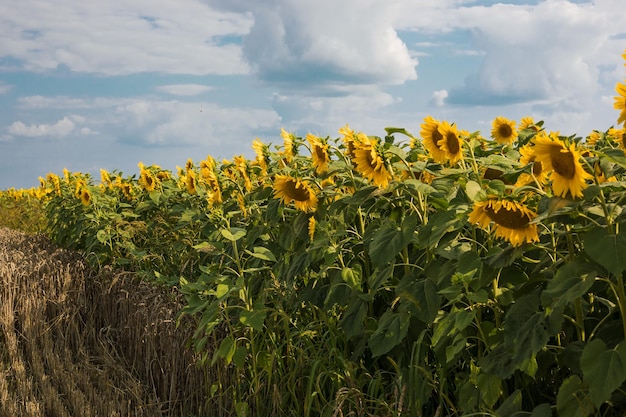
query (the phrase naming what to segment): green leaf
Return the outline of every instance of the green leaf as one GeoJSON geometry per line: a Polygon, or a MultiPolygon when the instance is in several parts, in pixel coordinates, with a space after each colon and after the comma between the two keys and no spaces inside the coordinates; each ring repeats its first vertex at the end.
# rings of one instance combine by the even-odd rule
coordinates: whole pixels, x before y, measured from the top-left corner
{"type": "Polygon", "coordinates": [[[96,237],[99,242],[105,244],[108,242],[111,237],[105,230],[98,230],[96,234],[96,237]]]}
{"type": "Polygon", "coordinates": [[[236,344],[235,339],[231,336],[227,336],[222,340],[218,349],[213,356],[212,365],[216,363],[218,359],[225,359],[226,364],[230,364],[234,355],[236,351],[236,344]]]}
{"type": "Polygon", "coordinates": [[[252,252],[248,250],[245,250],[245,252],[254,257],[260,259],[273,262],[276,262],[277,260],[274,254],[267,248],[261,246],[258,246],[254,247],[252,252]]]}
{"type": "Polygon", "coordinates": [[[483,196],[484,192],[483,193],[480,184],[474,181],[468,181],[465,190],[470,200],[474,201],[478,198],[483,196]]]}
{"type": "Polygon", "coordinates": [[[550,305],[553,307],[563,307],[588,292],[595,280],[596,274],[591,265],[586,263],[582,264],[575,261],[563,265],[559,267],[553,279],[549,281],[546,289],[541,295],[542,301],[544,305],[550,305]]]}
{"type": "Polygon", "coordinates": [[[589,398],[585,386],[577,375],[572,375],[563,382],[558,391],[556,408],[559,417],[586,417],[592,414],[595,409],[589,398]]]}
{"type": "Polygon", "coordinates": [[[622,234],[612,235],[604,228],[600,227],[595,227],[584,235],[583,239],[584,245],[584,249],[587,254],[610,272],[616,276],[621,275],[626,268],[626,257],[622,255],[626,252],[626,235],[622,234]]]}
{"type": "Polygon", "coordinates": [[[378,327],[369,340],[369,346],[374,357],[380,356],[388,352],[400,343],[405,337],[408,330],[410,318],[407,314],[397,313],[390,311],[386,311],[379,320],[378,327]]]}
{"type": "Polygon", "coordinates": [[[343,280],[352,288],[357,290],[361,290],[361,272],[355,268],[344,267],[341,272],[341,276],[343,280]]]}
{"type": "Polygon", "coordinates": [[[419,229],[418,236],[420,247],[425,249],[428,248],[432,249],[436,248],[439,242],[445,234],[455,229],[459,220],[456,216],[456,212],[454,210],[438,211],[437,211],[437,212],[431,216],[427,224],[426,224],[419,229]]]}
{"type": "Polygon", "coordinates": [[[513,392],[502,404],[495,412],[496,416],[501,417],[511,417],[519,413],[522,409],[522,392],[518,389],[513,392]]]}
{"type": "Polygon", "coordinates": [[[433,322],[440,308],[440,297],[438,293],[438,289],[435,283],[429,279],[420,279],[407,286],[400,289],[402,291],[399,295],[409,300],[412,304],[410,310],[417,318],[425,323],[430,324],[433,322]]]}
{"type": "Polygon", "coordinates": [[[377,228],[370,239],[366,239],[368,252],[371,260],[374,267],[383,267],[391,261],[410,243],[417,224],[417,216],[413,215],[407,217],[403,222],[401,227],[396,226],[394,223],[390,222],[383,223],[383,225],[377,228]]]}
{"type": "Polygon", "coordinates": [[[231,227],[233,228],[225,229],[220,229],[220,232],[225,239],[226,237],[226,239],[234,242],[240,239],[246,235],[246,230],[241,228],[231,227]]]}
{"type": "Polygon", "coordinates": [[[626,379],[626,341],[623,341],[610,350],[600,338],[594,338],[584,349],[580,361],[581,368],[583,372],[584,380],[589,389],[591,399],[596,407],[609,400],[611,395],[626,379]]]}
{"type": "Polygon", "coordinates": [[[258,331],[262,331],[264,327],[264,323],[267,312],[266,308],[261,304],[259,305],[255,305],[253,310],[244,310],[240,313],[239,320],[241,323],[254,329],[258,331]]]}
{"type": "Polygon", "coordinates": [[[552,417],[552,409],[549,403],[542,403],[534,408],[530,416],[528,417],[552,417]]]}
{"type": "Polygon", "coordinates": [[[365,319],[367,316],[367,304],[360,299],[356,298],[350,302],[341,320],[341,326],[348,340],[362,333],[365,319]]]}
{"type": "Polygon", "coordinates": [[[490,408],[493,407],[502,394],[502,382],[501,378],[495,375],[488,374],[484,373],[479,373],[477,380],[477,386],[480,390],[483,402],[490,408]]]}

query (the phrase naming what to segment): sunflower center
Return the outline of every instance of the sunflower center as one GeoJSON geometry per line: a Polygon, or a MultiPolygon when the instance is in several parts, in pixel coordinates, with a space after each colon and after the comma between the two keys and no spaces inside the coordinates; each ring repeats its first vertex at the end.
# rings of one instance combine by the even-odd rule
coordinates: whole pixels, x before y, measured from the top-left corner
{"type": "Polygon", "coordinates": [[[535,176],[537,176],[541,175],[543,169],[542,164],[540,161],[535,161],[537,160],[533,161],[532,171],[535,176]]]}
{"type": "Polygon", "coordinates": [[[571,152],[560,147],[553,147],[551,150],[551,161],[554,169],[557,173],[563,177],[568,179],[572,179],[576,175],[576,170],[574,156],[571,152]]]}
{"type": "Polygon", "coordinates": [[[290,181],[285,184],[285,191],[288,196],[294,200],[299,201],[308,201],[310,197],[310,194],[307,188],[295,181],[290,181]]]}
{"type": "Polygon", "coordinates": [[[499,126],[498,131],[499,135],[504,138],[507,138],[511,136],[513,132],[513,131],[510,125],[508,124],[503,124],[499,126]]]}
{"type": "Polygon", "coordinates": [[[443,139],[443,135],[440,133],[438,129],[434,129],[432,133],[432,138],[434,143],[440,148],[441,148],[439,145],[439,141],[443,139]]]}
{"type": "Polygon", "coordinates": [[[489,216],[490,219],[499,225],[511,229],[522,229],[526,227],[532,219],[529,215],[517,210],[510,210],[502,206],[497,212],[488,204],[484,209],[485,213],[489,216]]]}
{"type": "Polygon", "coordinates": [[[451,132],[446,135],[446,141],[448,148],[449,152],[452,154],[457,154],[460,150],[460,144],[457,135],[451,132]]]}
{"type": "Polygon", "coordinates": [[[321,161],[326,161],[326,155],[323,148],[319,146],[314,146],[314,151],[316,155],[317,158],[321,161]]]}

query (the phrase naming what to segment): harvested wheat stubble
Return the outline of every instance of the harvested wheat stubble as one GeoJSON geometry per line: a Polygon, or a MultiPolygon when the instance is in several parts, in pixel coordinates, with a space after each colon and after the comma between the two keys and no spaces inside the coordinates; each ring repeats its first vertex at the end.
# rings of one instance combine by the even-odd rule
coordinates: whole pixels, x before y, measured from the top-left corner
{"type": "Polygon", "coordinates": [[[176,314],[182,305],[174,294],[165,289],[137,281],[132,275],[104,271],[96,274],[89,269],[78,254],[56,248],[42,235],[30,235],[0,227],[0,416],[182,416],[207,414],[211,410],[203,410],[203,400],[211,375],[194,364],[195,358],[187,343],[193,331],[193,323],[186,322],[176,329],[176,314]]]}

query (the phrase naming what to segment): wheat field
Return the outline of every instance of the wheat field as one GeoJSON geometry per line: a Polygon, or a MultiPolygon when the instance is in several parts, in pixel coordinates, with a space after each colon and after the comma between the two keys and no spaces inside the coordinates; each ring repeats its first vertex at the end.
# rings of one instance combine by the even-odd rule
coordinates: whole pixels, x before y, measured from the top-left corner
{"type": "Polygon", "coordinates": [[[97,274],[89,269],[78,254],[57,248],[41,235],[30,235],[0,227],[0,417],[27,416],[189,416],[205,415],[205,386],[211,379],[206,371],[195,365],[196,358],[186,342],[191,334],[192,323],[186,322],[176,327],[176,315],[182,304],[171,291],[141,282],[131,275],[106,270],[97,274]]]}

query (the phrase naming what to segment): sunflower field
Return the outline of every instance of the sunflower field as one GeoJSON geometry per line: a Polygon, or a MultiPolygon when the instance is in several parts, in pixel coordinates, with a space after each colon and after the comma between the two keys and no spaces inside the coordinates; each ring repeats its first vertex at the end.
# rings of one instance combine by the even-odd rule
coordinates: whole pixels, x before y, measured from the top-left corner
{"type": "Polygon", "coordinates": [[[616,127],[582,136],[564,136],[527,117],[518,122],[498,116],[487,136],[466,131],[447,121],[426,117],[417,136],[402,128],[387,128],[385,137],[369,136],[344,125],[336,138],[280,131],[283,143],[274,145],[254,140],[255,160],[239,156],[218,163],[210,155],[200,161],[190,160],[175,172],[139,163],[139,175],[102,171],[99,181],[82,173],[48,174],[37,193],[46,210],[49,235],[59,246],[81,250],[93,265],[111,265],[136,272],[156,284],[175,287],[187,300],[180,316],[195,316],[198,326],[190,343],[199,356],[199,366],[220,367],[215,380],[206,382],[207,403],[217,404],[213,415],[372,416],[613,416],[626,414],[626,234],[626,83],[617,83],[614,108],[620,111],[616,127]]]}

